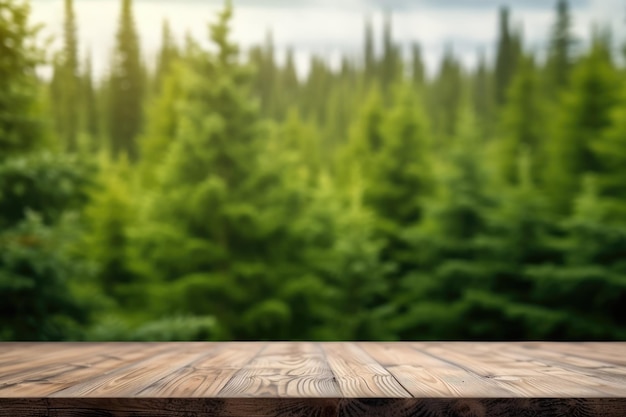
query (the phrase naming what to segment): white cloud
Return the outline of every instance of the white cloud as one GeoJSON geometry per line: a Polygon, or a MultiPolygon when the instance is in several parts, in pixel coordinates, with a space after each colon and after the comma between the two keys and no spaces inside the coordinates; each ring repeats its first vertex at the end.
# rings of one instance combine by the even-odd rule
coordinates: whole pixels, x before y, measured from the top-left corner
{"type": "MultiPolygon", "coordinates": [[[[255,6],[249,1],[235,8],[234,38],[245,47],[262,42],[271,27],[279,52],[289,45],[296,49],[296,62],[300,71],[305,73],[311,53],[321,54],[337,64],[340,53],[349,53],[356,56],[361,50],[364,20],[368,14],[373,15],[378,36],[383,22],[379,5],[363,0],[308,0],[308,7],[279,7],[280,1],[275,0],[272,7],[255,6]]],[[[427,6],[428,0],[421,0],[422,7],[395,13],[393,17],[395,38],[402,43],[418,41],[422,44],[428,68],[432,71],[438,63],[446,45],[451,45],[456,53],[468,64],[473,64],[479,48],[491,56],[497,33],[497,8],[451,8],[427,6]]],[[[135,17],[142,42],[145,57],[151,61],[159,47],[162,21],[166,17],[180,40],[188,30],[196,39],[207,41],[207,23],[212,21],[222,1],[198,1],[190,0],[170,1],[136,0],[134,6],[135,17]]],[[[75,1],[82,51],[88,47],[92,50],[94,66],[98,74],[104,74],[113,45],[120,4],[118,0],[75,1]]],[[[626,10],[621,0],[590,0],[590,6],[575,9],[574,20],[576,33],[581,38],[588,38],[591,21],[610,21],[623,40],[626,10]]],[[[522,7],[518,1],[518,6],[513,7],[512,20],[522,23],[527,44],[536,49],[545,42],[554,17],[552,7],[522,7]]],[[[63,0],[32,0],[33,18],[48,25],[45,32],[60,35],[63,17],[63,0]]],[[[476,4],[477,0],[466,4],[476,4]]]]}

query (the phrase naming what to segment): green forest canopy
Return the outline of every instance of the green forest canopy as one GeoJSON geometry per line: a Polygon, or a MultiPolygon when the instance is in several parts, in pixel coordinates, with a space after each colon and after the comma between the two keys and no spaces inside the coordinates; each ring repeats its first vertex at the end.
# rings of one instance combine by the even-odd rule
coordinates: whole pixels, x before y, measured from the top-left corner
{"type": "Polygon", "coordinates": [[[233,11],[229,4],[211,21],[209,49],[190,36],[179,45],[164,21],[161,50],[153,64],[143,59],[130,0],[123,0],[109,72],[101,79],[93,79],[89,55],[81,56],[72,0],[66,0],[62,50],[46,57],[25,0],[0,0],[0,294],[0,340],[251,340],[596,339],[626,339],[626,69],[615,45],[623,42],[597,27],[588,46],[574,40],[568,1],[558,0],[545,60],[529,50],[506,9],[501,10],[495,60],[480,59],[476,68],[467,68],[448,50],[434,76],[426,77],[419,44],[410,45],[408,57],[394,39],[389,17],[381,35],[382,52],[373,51],[377,35],[366,21],[362,55],[357,60],[345,55],[336,71],[323,58],[312,56],[308,77],[297,77],[292,50],[279,66],[271,37],[246,52],[231,40],[229,27],[233,11]],[[51,79],[37,77],[37,68],[45,63],[54,67],[51,79]]]}

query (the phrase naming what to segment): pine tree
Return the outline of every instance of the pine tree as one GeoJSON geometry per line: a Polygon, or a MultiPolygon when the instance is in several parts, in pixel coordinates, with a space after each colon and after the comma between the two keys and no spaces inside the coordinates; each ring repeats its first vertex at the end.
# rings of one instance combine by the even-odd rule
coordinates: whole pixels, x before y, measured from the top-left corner
{"type": "Polygon", "coordinates": [[[163,22],[162,27],[161,48],[158,54],[157,58],[155,76],[155,88],[159,91],[162,87],[165,77],[170,70],[175,60],[179,57],[180,53],[173,37],[168,20],[166,18],[163,22]]]}
{"type": "Polygon", "coordinates": [[[211,25],[211,39],[216,48],[215,52],[197,50],[189,59],[192,66],[185,79],[185,99],[179,107],[179,124],[163,166],[162,174],[141,217],[147,223],[141,228],[136,245],[140,251],[138,259],[149,260],[150,275],[160,278],[167,289],[168,299],[160,308],[161,313],[199,316],[212,315],[225,330],[230,338],[286,337],[291,311],[274,290],[289,268],[286,264],[294,250],[288,238],[286,217],[294,217],[291,202],[282,200],[286,195],[277,183],[276,165],[281,166],[282,156],[265,154],[262,147],[260,118],[254,102],[249,97],[250,70],[239,63],[238,46],[229,40],[229,26],[232,8],[226,7],[216,24],[211,25]]]}
{"type": "Polygon", "coordinates": [[[517,55],[516,38],[510,27],[510,14],[507,6],[500,9],[499,26],[499,31],[496,56],[494,79],[495,83],[495,93],[496,101],[500,106],[506,102],[506,97],[509,85],[513,78],[515,70],[517,55]]]}
{"type": "Polygon", "coordinates": [[[424,63],[422,59],[421,46],[417,43],[413,43],[411,46],[411,75],[413,82],[416,86],[421,86],[426,82],[426,77],[424,63]]]}
{"type": "Polygon", "coordinates": [[[433,161],[429,198],[422,203],[421,221],[407,224],[403,233],[408,267],[403,272],[394,299],[398,306],[399,311],[392,324],[400,339],[429,338],[449,338],[458,333],[461,316],[456,311],[465,291],[478,285],[484,274],[483,265],[476,261],[480,250],[476,241],[486,227],[485,211],[493,204],[486,188],[487,181],[485,167],[480,163],[483,150],[476,120],[470,109],[466,106],[461,113],[457,137],[437,161],[433,161]]]}
{"type": "Polygon", "coordinates": [[[32,150],[43,141],[42,117],[39,112],[38,91],[35,70],[42,61],[42,52],[35,46],[34,39],[38,30],[29,24],[30,6],[25,2],[12,0],[0,4],[0,39],[4,40],[0,44],[0,83],[0,161],[12,155],[32,150]]]}
{"type": "Polygon", "coordinates": [[[500,132],[500,139],[493,144],[497,154],[492,159],[498,166],[498,175],[501,180],[514,183],[520,181],[519,174],[516,161],[524,154],[533,156],[530,162],[530,173],[534,181],[541,179],[540,170],[543,165],[547,124],[545,119],[546,111],[539,76],[531,57],[524,57],[510,88],[507,103],[502,112],[500,132]]]}
{"type": "Polygon", "coordinates": [[[80,86],[77,29],[72,0],[65,0],[65,18],[63,36],[63,50],[57,57],[54,67],[54,71],[52,83],[52,96],[57,132],[65,148],[70,152],[78,150],[78,135],[80,124],[81,91],[80,86]]]}
{"type": "Polygon", "coordinates": [[[545,329],[543,334],[535,332],[532,337],[573,340],[621,340],[625,337],[624,327],[626,316],[622,307],[625,300],[626,286],[624,259],[626,255],[626,230],[623,225],[610,222],[609,205],[599,194],[593,174],[583,177],[580,193],[573,200],[572,214],[563,222],[559,247],[563,258],[561,262],[537,266],[528,270],[527,274],[533,285],[529,293],[533,295],[533,302],[551,314],[545,314],[541,328],[545,329]]]}
{"type": "Polygon", "coordinates": [[[137,137],[142,127],[142,105],[144,88],[143,71],[140,59],[139,39],[135,27],[132,12],[132,0],[122,0],[122,7],[110,74],[108,119],[109,132],[112,153],[115,157],[125,154],[132,160],[136,160],[138,156],[137,137]]]}
{"type": "Polygon", "coordinates": [[[591,150],[598,163],[598,171],[595,175],[595,184],[597,193],[602,197],[606,206],[606,215],[609,222],[623,225],[626,213],[626,172],[624,168],[626,164],[626,101],[625,89],[622,85],[618,103],[611,115],[611,125],[591,146],[591,150]]]}
{"type": "Polygon", "coordinates": [[[403,74],[403,64],[399,46],[394,43],[392,33],[392,20],[391,13],[388,12],[385,17],[382,42],[382,58],[379,64],[380,66],[380,70],[379,74],[381,86],[386,93],[391,93],[391,87],[396,81],[400,80],[403,74]]]}
{"type": "Polygon", "coordinates": [[[364,40],[364,69],[365,75],[367,79],[373,79],[376,74],[377,61],[375,53],[374,38],[373,28],[371,19],[368,18],[365,23],[364,40]]]}
{"type": "Polygon", "coordinates": [[[561,107],[561,113],[556,126],[557,132],[548,145],[548,167],[545,181],[553,197],[555,206],[560,210],[567,212],[573,198],[580,190],[582,174],[598,172],[601,168],[601,163],[593,149],[604,133],[612,124],[611,115],[618,101],[617,80],[617,76],[611,59],[609,47],[603,39],[596,36],[590,52],[584,56],[572,75],[571,86],[561,107]]]}
{"type": "Polygon", "coordinates": [[[252,86],[253,90],[260,100],[260,106],[262,114],[269,117],[275,116],[278,105],[277,101],[280,90],[277,85],[279,74],[279,70],[276,64],[274,43],[272,33],[268,31],[264,44],[254,47],[250,50],[249,59],[251,64],[255,67],[256,73],[252,81],[252,86]]]}
{"type": "Polygon", "coordinates": [[[68,247],[72,245],[77,229],[67,216],[70,210],[79,210],[84,201],[87,178],[84,167],[71,157],[41,153],[45,132],[41,127],[42,117],[35,69],[42,61],[42,52],[36,46],[37,29],[30,24],[30,8],[28,2],[10,0],[0,2],[0,127],[0,243],[0,292],[4,296],[0,309],[0,340],[59,340],[80,338],[80,328],[89,318],[90,307],[75,297],[73,289],[74,279],[81,275],[88,279],[89,273],[84,264],[69,253],[68,247]]]}
{"type": "Polygon", "coordinates": [[[84,129],[91,141],[90,149],[95,150],[99,148],[99,137],[100,127],[98,99],[96,89],[93,82],[91,56],[89,52],[86,56],[84,67],[84,73],[82,79],[82,101],[84,104],[83,115],[84,125],[84,129]]]}
{"type": "Polygon", "coordinates": [[[575,40],[571,32],[572,21],[570,13],[568,0],[558,0],[556,8],[557,16],[556,21],[552,29],[548,59],[546,64],[547,80],[547,84],[553,91],[557,92],[564,88],[568,84],[573,62],[573,48],[575,40]]]}
{"type": "Polygon", "coordinates": [[[463,75],[461,65],[454,55],[451,49],[447,48],[442,60],[438,75],[432,84],[429,96],[429,111],[433,126],[433,130],[440,139],[449,140],[454,136],[458,117],[462,102],[464,99],[464,88],[463,75]]]}
{"type": "Polygon", "coordinates": [[[492,136],[495,115],[496,111],[493,88],[493,74],[489,68],[483,53],[481,52],[476,70],[473,76],[471,87],[471,97],[474,109],[482,136],[488,138],[492,136]]]}

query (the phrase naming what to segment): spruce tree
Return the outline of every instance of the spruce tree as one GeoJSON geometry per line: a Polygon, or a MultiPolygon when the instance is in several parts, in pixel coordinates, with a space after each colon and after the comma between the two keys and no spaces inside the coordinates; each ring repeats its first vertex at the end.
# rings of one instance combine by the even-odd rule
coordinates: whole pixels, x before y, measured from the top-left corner
{"type": "Polygon", "coordinates": [[[0,39],[4,40],[0,45],[0,117],[0,161],[12,155],[32,150],[43,141],[42,122],[42,116],[39,112],[40,104],[37,99],[38,93],[38,87],[35,72],[38,65],[43,62],[42,51],[36,47],[34,40],[38,30],[29,24],[30,8],[27,2],[12,0],[0,4],[0,39]]]}
{"type": "Polygon", "coordinates": [[[214,53],[198,49],[188,59],[191,66],[184,80],[185,98],[178,108],[179,122],[162,169],[162,174],[141,217],[145,221],[136,238],[140,261],[149,263],[150,276],[158,277],[167,289],[167,301],[160,308],[160,313],[198,316],[213,315],[231,338],[286,337],[291,311],[275,290],[287,270],[295,246],[289,243],[286,218],[294,216],[291,204],[281,199],[288,194],[281,192],[274,166],[281,166],[281,156],[264,154],[260,118],[256,105],[249,97],[250,69],[239,64],[239,48],[229,38],[232,9],[227,6],[211,29],[211,39],[216,48],[214,53]]]}
{"type": "Polygon", "coordinates": [[[421,87],[425,83],[426,79],[425,68],[422,56],[421,48],[418,42],[411,45],[411,75],[414,85],[421,87]]]}
{"type": "Polygon", "coordinates": [[[132,0],[122,0],[122,9],[116,37],[115,49],[113,53],[109,84],[108,123],[112,154],[116,157],[126,155],[132,160],[136,160],[138,156],[137,137],[142,128],[142,106],[144,87],[143,72],[140,57],[139,39],[135,27],[132,11],[132,0]]]}
{"type": "Polygon", "coordinates": [[[399,46],[394,42],[392,32],[392,17],[390,12],[386,12],[383,29],[382,46],[382,55],[380,63],[380,70],[379,74],[381,86],[389,97],[391,93],[391,87],[396,81],[400,80],[403,74],[403,64],[399,46]]]}
{"type": "Polygon", "coordinates": [[[546,63],[547,81],[548,87],[555,92],[559,91],[567,85],[569,81],[573,60],[573,48],[575,41],[572,32],[572,19],[570,13],[568,0],[558,0],[556,8],[557,16],[556,21],[554,24],[549,42],[548,58],[546,63]]]}
{"type": "Polygon", "coordinates": [[[484,149],[475,118],[471,110],[466,105],[461,113],[457,136],[432,165],[429,197],[422,202],[420,221],[407,224],[403,232],[406,262],[410,267],[402,272],[394,300],[397,304],[399,313],[391,322],[401,339],[426,338],[450,338],[459,331],[460,317],[456,311],[465,291],[478,285],[484,276],[483,265],[475,260],[480,252],[477,240],[486,227],[485,211],[493,204],[486,190],[487,179],[484,165],[480,163],[484,149]]]}
{"type": "Polygon", "coordinates": [[[507,103],[502,112],[501,123],[499,130],[499,140],[493,143],[496,153],[492,159],[498,166],[498,175],[501,180],[514,183],[520,181],[518,175],[517,162],[523,154],[532,156],[529,169],[534,182],[541,178],[540,171],[545,161],[546,133],[547,125],[545,117],[546,110],[537,69],[531,57],[525,57],[510,87],[507,103]]]}
{"type": "Polygon", "coordinates": [[[91,54],[88,53],[85,60],[84,69],[82,80],[82,95],[84,128],[85,131],[88,135],[91,142],[89,148],[93,150],[98,149],[99,145],[99,134],[100,130],[99,109],[98,96],[96,86],[94,86],[92,71],[91,54]]]}
{"type": "Polygon", "coordinates": [[[564,98],[560,113],[556,119],[556,133],[547,145],[548,159],[545,182],[550,191],[556,208],[561,211],[568,212],[574,197],[580,190],[582,175],[597,172],[602,169],[602,162],[593,149],[600,140],[605,131],[612,126],[612,114],[618,102],[617,75],[610,54],[609,47],[603,39],[596,36],[590,51],[584,56],[572,75],[571,86],[564,98]]]}
{"type": "Polygon", "coordinates": [[[175,60],[179,57],[180,53],[173,37],[168,20],[166,18],[162,24],[161,47],[157,57],[155,76],[155,87],[157,91],[160,91],[165,78],[175,60]]]}
{"type": "Polygon", "coordinates": [[[496,110],[493,86],[493,74],[486,61],[484,54],[481,52],[477,67],[471,81],[471,98],[479,126],[482,136],[488,138],[493,133],[494,121],[496,110]]]}
{"type": "Polygon", "coordinates": [[[500,105],[504,104],[506,100],[507,91],[512,80],[515,70],[517,56],[516,55],[516,38],[510,26],[510,13],[507,7],[500,8],[499,23],[499,32],[498,36],[494,77],[495,87],[495,94],[496,102],[500,105]]]}
{"type": "Polygon", "coordinates": [[[377,61],[375,53],[374,36],[372,23],[371,19],[368,18],[365,23],[364,40],[364,70],[366,78],[370,81],[376,75],[376,71],[377,61]]]}
{"type": "Polygon", "coordinates": [[[80,124],[81,90],[80,85],[77,28],[72,0],[65,0],[65,20],[63,30],[63,50],[58,55],[55,63],[51,89],[55,122],[58,135],[63,143],[63,147],[71,152],[77,150],[78,144],[78,135],[80,124]]]}
{"type": "Polygon", "coordinates": [[[433,126],[433,130],[440,140],[449,140],[454,136],[460,109],[464,96],[464,86],[462,68],[460,63],[454,55],[451,49],[447,48],[443,57],[439,71],[436,78],[431,85],[429,96],[429,113],[433,126]]]}
{"type": "Polygon", "coordinates": [[[625,89],[623,85],[619,94],[619,101],[611,115],[611,126],[595,141],[591,145],[591,150],[598,163],[598,171],[595,175],[596,192],[602,197],[606,206],[606,216],[609,221],[618,224],[623,224],[626,214],[626,172],[624,168],[626,164],[626,100],[625,89]]]}
{"type": "Polygon", "coordinates": [[[0,309],[0,340],[63,340],[80,338],[80,328],[88,319],[89,307],[74,296],[73,279],[81,275],[88,279],[89,273],[84,264],[69,253],[68,248],[73,244],[77,230],[67,215],[69,211],[79,209],[84,202],[87,176],[83,168],[74,158],[42,152],[45,132],[42,128],[42,116],[35,70],[42,61],[43,52],[36,47],[37,29],[31,25],[29,2],[11,0],[0,2],[0,119],[0,238],[0,292],[4,296],[0,309]]]}

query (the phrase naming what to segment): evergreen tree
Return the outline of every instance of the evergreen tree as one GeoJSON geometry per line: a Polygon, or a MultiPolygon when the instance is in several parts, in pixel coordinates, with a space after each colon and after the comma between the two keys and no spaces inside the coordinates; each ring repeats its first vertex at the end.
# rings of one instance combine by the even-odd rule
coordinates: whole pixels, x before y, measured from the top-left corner
{"type": "Polygon", "coordinates": [[[283,120],[287,114],[288,110],[296,101],[299,89],[299,84],[293,52],[292,48],[287,48],[284,67],[279,70],[276,75],[276,85],[273,94],[275,96],[273,117],[278,120],[283,120]]]}
{"type": "Polygon", "coordinates": [[[91,54],[88,53],[85,61],[84,72],[82,82],[82,101],[84,105],[83,111],[84,129],[88,135],[91,142],[90,148],[95,151],[99,146],[99,137],[100,127],[98,99],[96,89],[94,85],[92,71],[91,54]]]}
{"type": "Polygon", "coordinates": [[[575,41],[571,32],[572,20],[570,14],[568,0],[558,0],[556,8],[557,16],[556,21],[552,29],[550,44],[546,66],[547,76],[547,85],[553,90],[558,92],[568,84],[573,61],[573,48],[575,41]]]}
{"type": "Polygon", "coordinates": [[[158,92],[161,88],[165,77],[170,70],[173,63],[179,57],[180,53],[173,37],[168,20],[164,19],[162,26],[161,47],[157,57],[155,76],[155,86],[158,92]]]}
{"type": "Polygon", "coordinates": [[[385,16],[383,31],[382,46],[382,57],[380,63],[380,81],[384,92],[391,93],[391,86],[403,76],[403,64],[400,49],[398,45],[394,43],[392,33],[392,20],[391,13],[388,12],[385,16]]]}
{"type": "Polygon", "coordinates": [[[585,173],[593,173],[601,169],[601,162],[593,149],[606,129],[612,127],[611,115],[617,103],[618,98],[616,73],[612,63],[608,46],[601,38],[596,37],[591,50],[581,61],[572,75],[571,87],[564,99],[561,113],[556,126],[557,132],[548,145],[548,167],[545,180],[557,209],[568,212],[567,208],[580,190],[580,180],[585,173]]]}
{"type": "Polygon", "coordinates": [[[494,98],[493,81],[493,75],[486,61],[484,54],[481,53],[475,73],[473,74],[471,88],[471,98],[481,133],[483,137],[490,137],[492,133],[496,109],[494,98]]]}
{"type": "Polygon", "coordinates": [[[559,264],[546,264],[529,269],[527,273],[533,284],[531,291],[533,302],[549,313],[544,316],[543,325],[539,328],[544,330],[544,334],[532,334],[538,338],[545,338],[575,340],[620,340],[625,337],[624,326],[626,319],[622,306],[626,292],[626,270],[624,261],[626,254],[625,237],[626,230],[623,224],[616,224],[611,222],[606,201],[599,195],[593,175],[583,178],[581,190],[574,200],[574,208],[562,226],[565,238],[559,241],[562,260],[559,264]]]}
{"type": "Polygon", "coordinates": [[[143,78],[138,36],[135,27],[132,12],[132,0],[122,0],[122,7],[118,30],[116,36],[116,44],[113,56],[109,84],[108,122],[112,153],[115,157],[125,154],[132,160],[136,160],[138,156],[137,137],[142,127],[143,78]]]}
{"type": "Polygon", "coordinates": [[[430,199],[423,202],[421,221],[407,225],[403,235],[406,247],[405,253],[410,265],[403,273],[395,297],[399,310],[391,323],[400,339],[424,338],[429,339],[449,338],[458,333],[463,316],[455,312],[465,292],[479,285],[485,274],[482,263],[474,261],[480,252],[477,240],[486,227],[486,209],[493,204],[485,188],[487,182],[485,168],[480,162],[483,149],[475,118],[470,110],[465,106],[458,130],[458,135],[433,167],[430,199]]]}
{"type": "Polygon", "coordinates": [[[384,245],[381,249],[381,261],[391,269],[388,282],[390,294],[397,294],[400,279],[414,266],[413,252],[405,237],[405,229],[421,221],[424,203],[432,191],[432,162],[428,151],[431,146],[429,127],[422,107],[415,93],[408,83],[397,84],[395,89],[394,106],[386,112],[379,127],[375,111],[369,114],[370,119],[366,121],[368,146],[380,146],[368,160],[362,169],[367,179],[364,197],[365,204],[376,214],[375,237],[382,240],[384,245]],[[380,144],[376,143],[380,135],[380,144]]]}
{"type": "Polygon", "coordinates": [[[4,40],[0,44],[0,110],[0,161],[14,154],[31,150],[43,142],[42,117],[39,111],[41,106],[38,100],[37,83],[35,73],[38,64],[42,63],[42,51],[36,47],[34,40],[38,30],[29,24],[30,7],[28,3],[15,0],[0,3],[0,39],[4,40]]]}
{"type": "MultiPolygon", "coordinates": [[[[250,71],[238,62],[238,47],[229,40],[229,24],[232,11],[228,6],[211,27],[211,39],[217,48],[214,53],[198,50],[191,60],[192,68],[186,79],[186,99],[179,109],[180,121],[158,184],[142,218],[147,221],[137,242],[142,251],[138,259],[149,260],[151,274],[169,283],[167,300],[161,308],[161,313],[199,316],[214,315],[228,336],[239,338],[285,337],[291,313],[287,305],[273,291],[288,267],[281,263],[293,250],[285,236],[287,224],[283,219],[293,216],[292,205],[275,199],[282,197],[276,183],[276,172],[259,164],[266,160],[262,151],[258,110],[248,95],[250,71]]],[[[272,155],[272,161],[280,166],[278,155],[272,155]]]]}
{"type": "Polygon", "coordinates": [[[78,150],[78,133],[80,125],[79,117],[81,104],[78,49],[77,30],[72,0],[65,0],[65,20],[63,34],[63,50],[57,57],[54,67],[54,71],[52,83],[52,96],[57,132],[65,148],[70,152],[78,150]]]}
{"type": "Polygon", "coordinates": [[[429,98],[429,105],[430,117],[433,123],[433,130],[440,140],[444,138],[448,140],[454,136],[458,117],[462,102],[464,99],[464,88],[463,75],[461,65],[458,60],[454,57],[453,53],[449,47],[443,57],[439,72],[436,78],[432,83],[429,98]]]}
{"type": "Polygon", "coordinates": [[[36,30],[29,22],[30,8],[27,2],[9,0],[0,2],[0,127],[0,276],[0,292],[4,296],[0,312],[0,340],[59,340],[80,338],[80,327],[89,319],[89,307],[74,296],[73,280],[79,276],[89,277],[84,264],[70,254],[68,248],[74,239],[77,229],[68,216],[68,212],[79,208],[84,203],[87,174],[74,158],[45,153],[37,154],[44,140],[37,90],[36,67],[41,61],[42,53],[35,45],[36,30]]]}
{"type": "Polygon", "coordinates": [[[411,46],[411,76],[415,85],[417,86],[421,86],[426,82],[426,77],[424,63],[422,59],[421,46],[417,43],[413,43],[411,46]]]}
{"type": "Polygon", "coordinates": [[[368,79],[372,79],[376,74],[377,61],[375,53],[374,36],[372,23],[371,19],[368,18],[365,23],[364,42],[364,69],[365,75],[368,79]]]}
{"type": "Polygon", "coordinates": [[[261,111],[264,116],[271,117],[275,117],[280,106],[279,99],[281,92],[278,83],[280,75],[280,70],[276,63],[275,48],[272,33],[268,32],[264,43],[259,46],[253,47],[250,52],[250,62],[255,67],[256,75],[252,81],[253,90],[259,98],[261,111]]]}
{"type": "Polygon", "coordinates": [[[530,172],[534,181],[540,178],[539,170],[543,165],[542,161],[545,148],[545,143],[547,123],[545,119],[546,107],[543,102],[540,80],[532,58],[525,57],[513,81],[509,91],[507,103],[503,110],[502,114],[499,140],[493,144],[496,149],[496,155],[491,159],[498,164],[498,176],[503,180],[509,182],[519,182],[517,162],[523,154],[532,156],[530,172]]]}
{"type": "Polygon", "coordinates": [[[138,304],[137,294],[141,294],[141,290],[133,294],[129,291],[137,277],[130,267],[129,233],[130,228],[135,220],[131,188],[133,184],[128,180],[132,175],[126,160],[117,162],[102,160],[100,170],[100,177],[97,182],[98,187],[92,194],[90,201],[85,210],[89,232],[85,241],[85,250],[87,257],[97,265],[97,272],[96,277],[104,294],[118,301],[121,305],[138,304]]]}
{"type": "Polygon", "coordinates": [[[598,163],[598,171],[595,175],[595,183],[596,191],[604,201],[607,220],[613,223],[623,224],[626,213],[626,172],[624,168],[626,163],[626,148],[625,144],[626,134],[626,102],[624,93],[625,89],[623,85],[619,94],[619,101],[611,115],[611,126],[595,141],[591,145],[591,150],[598,163]]]}
{"type": "Polygon", "coordinates": [[[495,86],[495,94],[496,102],[500,105],[505,104],[508,89],[515,72],[518,45],[516,45],[519,41],[511,29],[510,24],[510,13],[507,7],[500,8],[499,27],[499,32],[497,44],[496,58],[494,78],[495,86]]]}

